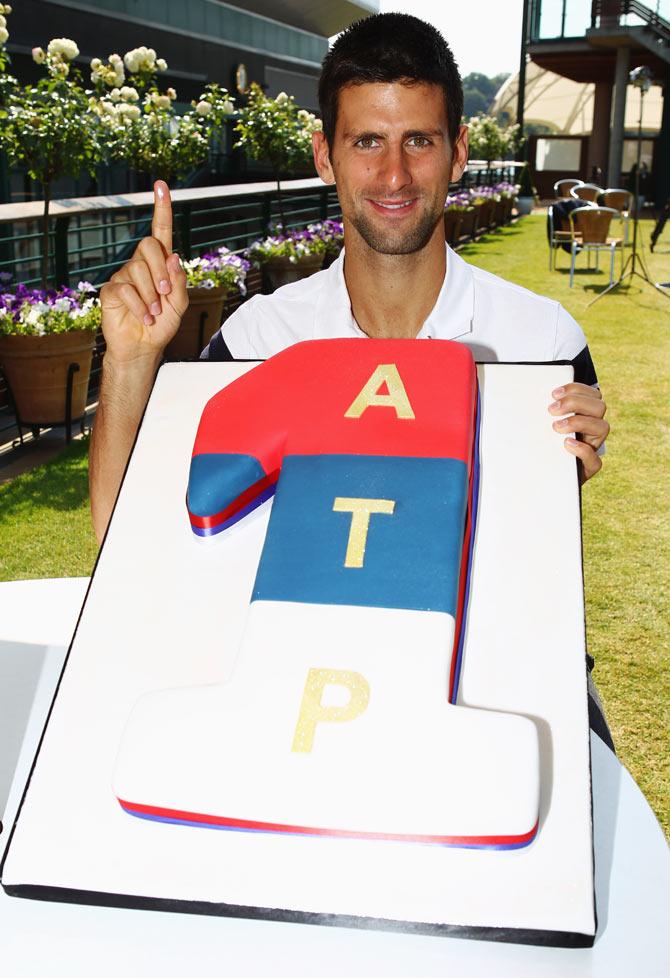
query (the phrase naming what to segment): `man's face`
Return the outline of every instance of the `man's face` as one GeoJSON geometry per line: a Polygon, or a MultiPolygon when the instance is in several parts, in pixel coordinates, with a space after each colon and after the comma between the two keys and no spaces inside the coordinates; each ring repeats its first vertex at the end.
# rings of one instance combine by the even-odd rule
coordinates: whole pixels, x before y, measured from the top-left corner
{"type": "Polygon", "coordinates": [[[314,146],[317,171],[326,182],[336,182],[346,228],[352,227],[371,249],[382,254],[397,255],[413,253],[425,247],[441,222],[450,180],[458,179],[467,161],[467,130],[462,129],[454,147],[450,145],[444,93],[439,86],[425,83],[408,84],[396,82],[350,85],[340,91],[337,122],[333,145],[329,147],[322,133],[315,134],[314,146]]]}

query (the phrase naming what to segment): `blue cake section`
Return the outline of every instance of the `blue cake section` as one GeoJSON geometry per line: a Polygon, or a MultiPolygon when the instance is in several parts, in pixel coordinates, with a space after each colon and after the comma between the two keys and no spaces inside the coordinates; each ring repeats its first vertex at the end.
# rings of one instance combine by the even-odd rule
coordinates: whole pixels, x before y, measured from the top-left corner
{"type": "Polygon", "coordinates": [[[439,611],[455,616],[468,491],[468,473],[464,461],[445,459],[341,455],[285,457],[251,600],[266,600],[439,611]],[[394,500],[394,515],[372,514],[370,521],[363,567],[347,569],[344,565],[352,518],[350,513],[332,511],[335,497],[394,500]]]}
{"type": "Polygon", "coordinates": [[[187,503],[190,513],[199,517],[210,517],[217,514],[233,503],[242,492],[263,478],[266,474],[255,457],[243,454],[223,453],[204,453],[193,457],[191,461],[187,498],[187,503]]]}

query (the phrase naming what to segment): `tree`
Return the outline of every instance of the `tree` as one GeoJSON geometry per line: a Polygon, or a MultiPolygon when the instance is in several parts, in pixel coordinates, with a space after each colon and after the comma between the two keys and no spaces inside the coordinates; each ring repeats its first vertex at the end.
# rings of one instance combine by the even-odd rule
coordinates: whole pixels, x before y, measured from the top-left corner
{"type": "Polygon", "coordinates": [[[468,122],[469,133],[470,156],[475,159],[485,159],[489,167],[494,159],[504,159],[510,151],[515,148],[519,128],[517,125],[505,127],[500,126],[494,117],[484,115],[472,117],[468,122]]]}
{"type": "Polygon", "coordinates": [[[157,73],[167,70],[167,63],[152,49],[141,47],[127,52],[122,60],[118,54],[110,55],[106,64],[96,58],[91,61],[91,79],[96,93],[89,99],[91,109],[97,116],[105,135],[106,156],[109,160],[126,162],[135,170],[170,181],[189,172],[207,159],[211,135],[222,128],[226,119],[234,113],[233,100],[227,90],[214,83],[207,86],[197,103],[193,102],[191,110],[182,115],[176,113],[174,107],[177,94],[172,87],[161,93],[156,83],[157,73]]]}
{"type": "Polygon", "coordinates": [[[463,81],[464,101],[464,116],[468,117],[487,113],[500,87],[509,76],[505,73],[490,77],[478,72],[473,72],[464,77],[463,81]]]}
{"type": "Polygon", "coordinates": [[[281,225],[285,230],[285,221],[280,182],[281,172],[306,161],[312,156],[312,133],[321,127],[321,121],[308,111],[298,108],[293,97],[281,92],[274,98],[268,97],[257,83],[252,83],[246,107],[240,110],[235,130],[241,135],[235,148],[243,148],[252,159],[269,161],[275,174],[281,225]]]}
{"type": "MultiPolygon", "coordinates": [[[[4,103],[0,111],[0,147],[6,151],[10,165],[25,165],[30,176],[41,183],[43,196],[41,277],[43,289],[47,289],[49,249],[49,210],[52,184],[55,179],[67,175],[76,176],[84,169],[92,173],[101,156],[98,122],[90,111],[87,94],[82,86],[79,74],[70,64],[79,52],[75,42],[66,38],[57,38],[50,41],[47,50],[33,48],[33,59],[47,68],[47,76],[34,85],[20,86],[16,80],[6,74],[8,59],[2,61],[4,103]]],[[[4,13],[8,8],[2,4],[4,13]]]]}

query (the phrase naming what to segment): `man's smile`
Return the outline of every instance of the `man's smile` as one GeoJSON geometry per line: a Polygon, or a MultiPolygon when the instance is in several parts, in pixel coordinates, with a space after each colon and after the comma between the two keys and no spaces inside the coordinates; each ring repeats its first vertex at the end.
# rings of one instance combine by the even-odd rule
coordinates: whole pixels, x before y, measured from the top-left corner
{"type": "Polygon", "coordinates": [[[418,201],[418,197],[407,200],[390,200],[367,198],[368,203],[372,205],[373,209],[377,212],[387,215],[394,215],[403,216],[413,210],[418,201]]]}

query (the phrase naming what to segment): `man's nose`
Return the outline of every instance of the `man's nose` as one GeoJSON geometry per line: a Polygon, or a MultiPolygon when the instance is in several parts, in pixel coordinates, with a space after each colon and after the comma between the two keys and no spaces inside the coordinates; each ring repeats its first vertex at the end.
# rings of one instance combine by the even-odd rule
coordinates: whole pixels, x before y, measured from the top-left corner
{"type": "Polygon", "coordinates": [[[391,192],[397,192],[412,182],[412,178],[409,161],[402,145],[395,146],[390,145],[384,155],[380,177],[385,188],[391,192]]]}

